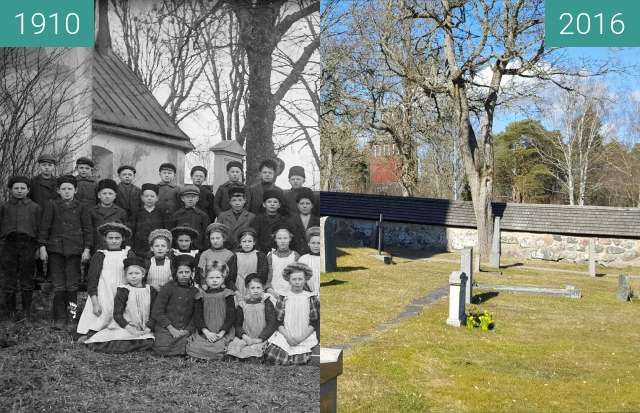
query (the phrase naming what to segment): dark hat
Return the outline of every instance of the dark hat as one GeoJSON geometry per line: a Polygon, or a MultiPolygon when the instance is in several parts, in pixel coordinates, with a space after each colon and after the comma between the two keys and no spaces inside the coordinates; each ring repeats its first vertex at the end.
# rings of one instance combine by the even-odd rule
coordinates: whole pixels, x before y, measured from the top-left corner
{"type": "Polygon", "coordinates": [[[146,273],[147,265],[147,264],[144,258],[137,256],[133,256],[131,257],[125,258],[123,261],[124,267],[125,269],[131,266],[137,266],[143,268],[146,273]]]}
{"type": "Polygon", "coordinates": [[[286,266],[282,272],[282,277],[288,282],[291,274],[298,272],[303,272],[305,279],[308,280],[313,276],[313,272],[311,268],[307,265],[303,263],[295,262],[286,266]]]}
{"type": "Polygon", "coordinates": [[[187,266],[191,268],[192,269],[194,269],[196,265],[195,258],[188,254],[181,254],[183,255],[178,255],[172,259],[172,265],[175,271],[180,266],[187,266]]]}
{"type": "Polygon", "coordinates": [[[196,185],[188,184],[182,187],[180,191],[180,196],[189,195],[195,195],[199,196],[200,194],[200,190],[196,185]]]}
{"type": "Polygon", "coordinates": [[[170,170],[174,172],[175,174],[177,171],[177,169],[175,165],[171,163],[164,163],[160,165],[159,170],[159,171],[166,170],[170,170]]]}
{"type": "Polygon", "coordinates": [[[311,237],[318,236],[321,234],[320,227],[314,226],[316,227],[310,227],[306,230],[305,235],[307,242],[309,241],[311,237]]]}
{"type": "Polygon", "coordinates": [[[75,187],[77,187],[77,180],[75,176],[71,175],[63,175],[59,177],[58,177],[56,181],[56,186],[59,188],[62,184],[66,183],[70,183],[75,187]]]}
{"type": "Polygon", "coordinates": [[[289,177],[290,178],[293,176],[300,176],[304,178],[306,177],[304,168],[300,166],[292,166],[289,170],[288,178],[289,177]]]}
{"type": "Polygon", "coordinates": [[[195,166],[191,169],[190,176],[193,176],[194,172],[199,171],[203,172],[206,178],[208,176],[208,172],[206,168],[198,165],[199,166],[195,166]]]}
{"type": "Polygon", "coordinates": [[[169,230],[165,229],[155,229],[149,234],[148,239],[149,245],[152,245],[155,239],[158,238],[163,238],[168,241],[167,242],[170,247],[173,241],[172,234],[169,230]]]}
{"type": "Polygon", "coordinates": [[[253,236],[254,240],[258,239],[257,238],[257,232],[254,228],[248,227],[246,227],[239,232],[238,240],[242,240],[243,237],[247,234],[249,234],[253,236]]]}
{"type": "Polygon", "coordinates": [[[269,199],[274,198],[275,198],[282,203],[282,191],[277,188],[270,188],[272,189],[268,189],[263,192],[263,202],[269,199]]]}
{"type": "Polygon", "coordinates": [[[44,153],[40,155],[37,160],[37,163],[46,163],[44,162],[50,163],[56,165],[57,163],[57,159],[53,157],[53,155],[45,153],[44,153]]]}
{"type": "Polygon", "coordinates": [[[144,193],[144,191],[149,190],[153,191],[154,192],[158,195],[159,191],[158,185],[150,183],[146,183],[141,186],[141,193],[144,193]]]}
{"type": "Polygon", "coordinates": [[[136,169],[132,166],[130,165],[122,165],[117,169],[117,173],[119,174],[124,170],[130,170],[135,174],[137,173],[136,169]]]}
{"type": "Polygon", "coordinates": [[[131,237],[132,233],[130,229],[125,225],[121,223],[117,222],[108,222],[101,225],[97,228],[98,233],[105,236],[110,232],[117,232],[121,234],[125,238],[131,237]]]}
{"type": "Polygon", "coordinates": [[[173,228],[171,231],[172,234],[174,239],[178,238],[181,235],[188,235],[190,236],[192,240],[197,240],[199,237],[199,232],[196,230],[188,226],[180,226],[173,228]]]}
{"type": "Polygon", "coordinates": [[[228,172],[232,167],[236,167],[240,169],[242,172],[243,168],[243,164],[241,162],[237,161],[230,161],[226,166],[226,171],[228,172]]]}
{"type": "Polygon", "coordinates": [[[30,179],[25,176],[18,175],[14,176],[11,176],[8,181],[8,188],[11,189],[15,183],[22,183],[26,184],[29,189],[30,185],[30,179]]]}
{"type": "Polygon", "coordinates": [[[217,232],[221,233],[226,241],[229,238],[230,230],[228,226],[224,224],[220,223],[212,223],[206,228],[207,236],[209,236],[213,232],[217,232]]]}
{"type": "Polygon", "coordinates": [[[244,185],[232,185],[227,188],[228,197],[230,198],[239,195],[243,195],[241,196],[246,197],[246,189],[244,185]]]}
{"type": "Polygon", "coordinates": [[[244,282],[246,287],[247,286],[248,286],[251,281],[257,281],[262,285],[264,286],[265,284],[265,280],[256,273],[251,273],[246,276],[244,282]]]}
{"type": "Polygon", "coordinates": [[[106,178],[108,179],[103,179],[98,182],[96,192],[99,193],[103,190],[106,189],[110,189],[117,193],[118,191],[118,186],[117,184],[114,180],[106,178]]]}
{"type": "Polygon", "coordinates": [[[91,167],[92,169],[94,166],[94,161],[87,157],[81,157],[76,160],[76,166],[81,165],[87,165],[91,167]]]}
{"type": "Polygon", "coordinates": [[[286,222],[282,222],[280,223],[275,225],[272,230],[272,235],[274,235],[280,230],[287,230],[292,236],[293,234],[293,232],[291,226],[286,222]]]}
{"type": "Polygon", "coordinates": [[[314,197],[315,199],[314,193],[310,188],[306,187],[302,187],[297,190],[295,200],[296,198],[296,203],[300,201],[302,199],[307,199],[314,203],[314,197]]]}
{"type": "Polygon", "coordinates": [[[271,169],[275,172],[279,171],[278,170],[278,166],[275,160],[271,159],[264,159],[259,165],[258,171],[262,171],[263,167],[267,167],[271,169]]]}

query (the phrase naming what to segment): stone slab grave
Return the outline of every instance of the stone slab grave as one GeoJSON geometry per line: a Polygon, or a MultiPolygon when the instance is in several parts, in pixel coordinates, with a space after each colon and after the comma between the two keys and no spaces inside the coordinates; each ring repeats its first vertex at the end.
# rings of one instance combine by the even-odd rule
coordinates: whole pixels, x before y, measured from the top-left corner
{"type": "Polygon", "coordinates": [[[467,275],[466,289],[465,294],[465,304],[470,304],[473,293],[473,285],[474,281],[473,276],[473,248],[464,248],[461,252],[461,260],[460,271],[467,275]]]}
{"type": "Polygon", "coordinates": [[[343,373],[343,352],[341,349],[327,348],[320,348],[320,409],[321,413],[332,413],[337,411],[337,377],[343,373]]]}
{"type": "Polygon", "coordinates": [[[321,235],[321,247],[320,252],[321,260],[321,273],[334,272],[337,270],[336,252],[335,238],[334,240],[335,226],[332,217],[321,217],[320,221],[321,235]]]}
{"type": "Polygon", "coordinates": [[[388,265],[392,263],[393,261],[393,257],[390,255],[386,254],[382,253],[384,254],[371,254],[370,256],[378,260],[383,262],[388,265]]]}
{"type": "Polygon", "coordinates": [[[459,327],[465,324],[466,320],[465,304],[465,300],[467,276],[466,274],[460,271],[455,271],[450,274],[449,281],[449,314],[445,324],[452,326],[459,327]]]}
{"type": "Polygon", "coordinates": [[[574,286],[568,285],[563,288],[551,288],[532,286],[516,286],[508,285],[486,284],[476,284],[474,288],[481,290],[502,291],[507,292],[527,294],[565,297],[575,299],[581,298],[581,290],[574,286]]]}

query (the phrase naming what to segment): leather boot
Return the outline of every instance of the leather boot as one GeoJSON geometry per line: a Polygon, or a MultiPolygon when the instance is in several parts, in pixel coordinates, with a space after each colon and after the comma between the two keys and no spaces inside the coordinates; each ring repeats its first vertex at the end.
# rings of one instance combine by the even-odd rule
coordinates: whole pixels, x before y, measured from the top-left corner
{"type": "Polygon", "coordinates": [[[54,327],[58,329],[63,329],[66,322],[66,291],[59,291],[54,293],[53,304],[53,315],[54,327]]]}
{"type": "Polygon", "coordinates": [[[67,291],[65,305],[67,306],[66,310],[67,316],[67,330],[71,333],[75,333],[77,329],[77,321],[78,317],[77,310],[77,291],[67,291]]]}
{"type": "Polygon", "coordinates": [[[22,301],[22,311],[24,316],[27,321],[31,321],[32,317],[31,318],[31,313],[32,301],[33,291],[22,291],[21,295],[22,301]]]}

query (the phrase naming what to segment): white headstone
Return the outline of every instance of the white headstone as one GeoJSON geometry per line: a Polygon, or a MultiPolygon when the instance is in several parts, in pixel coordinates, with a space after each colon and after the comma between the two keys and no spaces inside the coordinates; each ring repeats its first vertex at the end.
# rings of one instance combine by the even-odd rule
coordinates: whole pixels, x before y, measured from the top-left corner
{"type": "Polygon", "coordinates": [[[473,284],[473,248],[468,247],[461,250],[461,264],[460,271],[467,275],[468,277],[466,284],[465,299],[465,304],[470,304],[473,292],[472,290],[473,284]]]}
{"type": "Polygon", "coordinates": [[[465,293],[467,277],[463,272],[455,271],[450,274],[449,283],[450,288],[449,295],[449,315],[446,323],[449,325],[459,327],[466,323],[465,304],[465,293]]]}
{"type": "Polygon", "coordinates": [[[589,239],[589,274],[592,278],[596,276],[596,250],[595,241],[593,238],[589,239]]]}
{"type": "Polygon", "coordinates": [[[246,151],[242,147],[236,140],[223,140],[209,149],[214,153],[213,167],[213,171],[209,170],[209,176],[213,176],[212,191],[213,189],[214,194],[218,187],[227,181],[227,174],[226,167],[229,162],[234,161],[239,161],[244,165],[244,159],[246,155],[246,151]]]}
{"type": "Polygon", "coordinates": [[[336,271],[337,267],[336,258],[336,249],[334,237],[333,223],[331,217],[321,217],[320,221],[321,237],[321,247],[320,251],[321,273],[332,272],[336,271]]]}

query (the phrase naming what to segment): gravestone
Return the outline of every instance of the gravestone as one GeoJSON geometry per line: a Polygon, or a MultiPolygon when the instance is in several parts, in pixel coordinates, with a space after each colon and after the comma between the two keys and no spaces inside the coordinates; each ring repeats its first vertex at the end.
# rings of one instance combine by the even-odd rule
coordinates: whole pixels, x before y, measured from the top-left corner
{"type": "Polygon", "coordinates": [[[320,409],[321,413],[332,413],[336,412],[337,404],[337,377],[342,374],[343,366],[342,350],[329,348],[320,348],[320,409]]]}
{"type": "Polygon", "coordinates": [[[460,271],[467,274],[468,278],[466,283],[465,300],[466,305],[471,303],[473,284],[473,249],[469,247],[462,249],[461,256],[461,264],[460,271]]]}
{"type": "Polygon", "coordinates": [[[320,221],[321,237],[321,247],[320,252],[321,260],[321,273],[332,272],[336,271],[337,267],[336,260],[336,249],[334,235],[334,223],[332,217],[321,217],[320,221]]]}
{"type": "Polygon", "coordinates": [[[629,276],[626,274],[619,274],[618,281],[617,299],[624,301],[629,301],[632,295],[629,276]]]}
{"type": "Polygon", "coordinates": [[[492,246],[490,256],[490,263],[491,267],[498,268],[500,267],[501,241],[501,220],[500,216],[494,216],[494,229],[493,233],[492,246]]]}
{"type": "Polygon", "coordinates": [[[467,275],[459,271],[455,271],[451,273],[449,280],[449,315],[446,323],[449,325],[459,327],[466,323],[465,304],[465,294],[467,278],[467,275]]]}
{"type": "Polygon", "coordinates": [[[595,241],[593,238],[589,239],[589,274],[592,278],[596,276],[596,250],[595,241]]]}
{"type": "Polygon", "coordinates": [[[212,188],[213,192],[215,193],[218,187],[227,180],[227,174],[226,167],[229,162],[236,161],[244,164],[244,159],[246,155],[246,151],[242,147],[236,140],[223,140],[209,149],[214,154],[213,165],[213,171],[208,165],[209,175],[213,177],[212,188]]]}

